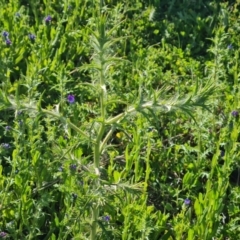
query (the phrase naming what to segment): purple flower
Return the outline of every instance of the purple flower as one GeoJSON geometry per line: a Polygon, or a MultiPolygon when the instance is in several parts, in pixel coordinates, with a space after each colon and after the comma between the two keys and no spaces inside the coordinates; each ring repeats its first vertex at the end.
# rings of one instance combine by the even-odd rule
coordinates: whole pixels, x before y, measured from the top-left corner
{"type": "Polygon", "coordinates": [[[36,39],[36,35],[35,35],[31,33],[28,35],[28,36],[31,41],[34,41],[36,39]]]}
{"type": "Polygon", "coordinates": [[[45,23],[50,23],[52,19],[52,18],[49,14],[46,18],[45,16],[44,22],[45,20],[45,23]]]}
{"type": "Polygon", "coordinates": [[[70,170],[75,171],[77,167],[77,165],[75,164],[71,164],[70,166],[70,170]]]}
{"type": "Polygon", "coordinates": [[[104,215],[103,220],[108,222],[109,220],[110,222],[110,216],[105,216],[104,215]]]}
{"type": "Polygon", "coordinates": [[[7,131],[11,129],[11,127],[10,126],[6,126],[5,129],[7,131]]]}
{"type": "Polygon", "coordinates": [[[11,45],[13,43],[9,40],[11,39],[6,39],[5,43],[6,41],[6,45],[11,45]]]}
{"type": "Polygon", "coordinates": [[[8,234],[5,232],[0,232],[0,237],[3,238],[8,234]]]}
{"type": "Polygon", "coordinates": [[[1,146],[6,149],[9,149],[10,147],[11,146],[7,143],[2,143],[1,146]]]}
{"type": "Polygon", "coordinates": [[[239,111],[233,110],[231,114],[233,117],[237,117],[239,113],[237,112],[239,111]]]}
{"type": "Polygon", "coordinates": [[[7,39],[9,35],[10,34],[6,31],[3,31],[2,34],[3,37],[7,39]]]}
{"type": "Polygon", "coordinates": [[[184,200],[184,204],[187,205],[189,205],[191,203],[190,198],[189,200],[188,198],[184,200]]]}
{"type": "Polygon", "coordinates": [[[71,104],[75,102],[75,98],[74,95],[70,95],[72,94],[68,95],[67,99],[70,104],[71,102],[71,104]]]}

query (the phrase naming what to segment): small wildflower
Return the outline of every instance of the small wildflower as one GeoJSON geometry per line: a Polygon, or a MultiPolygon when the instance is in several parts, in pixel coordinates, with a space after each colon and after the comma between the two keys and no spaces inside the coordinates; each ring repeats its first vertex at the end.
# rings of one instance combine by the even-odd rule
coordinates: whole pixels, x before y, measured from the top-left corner
{"type": "Polygon", "coordinates": [[[10,147],[11,146],[7,143],[2,143],[1,146],[6,149],[9,149],[10,147]]]}
{"type": "Polygon", "coordinates": [[[77,167],[77,165],[75,164],[71,164],[70,166],[70,170],[75,171],[77,167]]]}
{"type": "Polygon", "coordinates": [[[8,131],[12,128],[10,126],[6,126],[5,129],[7,131],[8,131]]]}
{"type": "Polygon", "coordinates": [[[184,200],[184,204],[187,205],[189,205],[191,203],[190,198],[189,200],[188,198],[184,200]]]}
{"type": "Polygon", "coordinates": [[[46,18],[45,16],[44,22],[45,20],[45,23],[50,23],[52,19],[52,18],[49,14],[46,18]]]}
{"type": "Polygon", "coordinates": [[[103,220],[108,222],[109,220],[110,222],[110,216],[105,216],[104,215],[103,220]]]}
{"type": "Polygon", "coordinates": [[[231,45],[230,43],[227,47],[229,50],[232,49],[233,49],[232,43],[231,45]]]}
{"type": "Polygon", "coordinates": [[[0,232],[0,237],[3,238],[8,234],[5,232],[0,232]]]}
{"type": "Polygon", "coordinates": [[[6,39],[5,43],[6,41],[6,45],[11,45],[13,43],[9,40],[11,39],[6,39]]]}
{"type": "Polygon", "coordinates": [[[237,112],[239,111],[233,110],[231,114],[233,117],[237,117],[239,113],[237,112]]]}
{"type": "Polygon", "coordinates": [[[67,99],[70,104],[71,102],[71,104],[75,102],[75,98],[74,95],[70,95],[72,94],[68,95],[67,99]]]}
{"type": "Polygon", "coordinates": [[[59,172],[62,172],[63,171],[63,167],[62,166],[58,168],[59,172]]]}
{"type": "Polygon", "coordinates": [[[36,39],[36,35],[35,35],[31,33],[28,35],[28,36],[31,41],[34,41],[36,39]]]}
{"type": "Polygon", "coordinates": [[[2,34],[3,37],[7,39],[9,35],[10,34],[6,31],[3,31],[2,34]]]}

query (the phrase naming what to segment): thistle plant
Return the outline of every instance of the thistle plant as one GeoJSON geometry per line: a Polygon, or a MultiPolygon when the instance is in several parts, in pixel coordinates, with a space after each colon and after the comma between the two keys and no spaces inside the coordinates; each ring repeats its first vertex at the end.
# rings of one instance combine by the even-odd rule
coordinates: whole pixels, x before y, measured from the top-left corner
{"type": "MultiPolygon", "coordinates": [[[[133,196],[140,191],[146,191],[146,186],[137,181],[133,182],[122,182],[121,178],[117,174],[105,177],[103,173],[102,161],[104,154],[107,154],[109,148],[114,148],[113,141],[115,129],[122,129],[124,132],[124,121],[130,118],[134,120],[137,115],[143,118],[155,117],[156,113],[164,114],[180,111],[194,118],[194,114],[195,108],[199,107],[208,109],[209,100],[214,95],[215,87],[214,83],[210,81],[203,84],[196,80],[194,91],[191,92],[183,97],[172,92],[166,87],[159,89],[150,89],[147,94],[143,94],[142,90],[142,83],[140,80],[138,95],[133,101],[125,102],[121,101],[121,96],[115,100],[110,100],[112,95],[118,95],[113,89],[109,90],[111,85],[114,85],[114,80],[111,75],[111,66],[116,67],[126,60],[117,57],[113,52],[114,47],[116,43],[122,40],[122,38],[112,37],[114,32],[119,26],[110,27],[107,15],[101,12],[94,18],[90,25],[90,45],[92,49],[91,63],[79,67],[76,71],[81,71],[89,74],[91,81],[90,83],[80,83],[94,91],[97,99],[98,107],[97,115],[86,124],[79,126],[75,123],[77,119],[71,120],[66,113],[67,105],[61,104],[51,108],[42,108],[42,101],[44,97],[44,92],[37,101],[32,101],[24,102],[16,91],[16,96],[10,96],[3,90],[0,91],[0,110],[9,109],[14,110],[16,113],[20,111],[28,112],[32,118],[38,119],[41,117],[49,118],[52,122],[60,122],[62,127],[77,134],[79,137],[79,142],[84,141],[88,143],[91,147],[91,153],[89,157],[90,164],[82,167],[85,175],[92,180],[91,187],[89,186],[87,205],[90,221],[85,221],[85,226],[90,226],[89,231],[91,240],[99,239],[100,233],[101,235],[99,220],[106,206],[109,202],[110,197],[123,191],[133,196]],[[113,103],[119,105],[124,103],[125,109],[119,113],[114,115],[109,111],[108,106],[113,103]]],[[[72,93],[65,97],[67,102],[72,106],[78,103],[73,93],[72,93]]],[[[77,171],[77,165],[70,165],[71,171],[77,171]]],[[[45,23],[50,23],[52,18],[49,16],[45,18],[45,23]]],[[[111,216],[106,215],[104,218],[107,222],[111,221],[111,216]]],[[[74,146],[71,147],[70,154],[74,151],[74,146]]],[[[148,150],[151,148],[149,142],[148,150]]],[[[153,210],[148,209],[149,213],[153,210]]],[[[101,8],[103,4],[101,0],[101,8]]],[[[141,72],[140,68],[137,72],[141,72]]],[[[76,199],[76,194],[73,198],[76,199]]]]}

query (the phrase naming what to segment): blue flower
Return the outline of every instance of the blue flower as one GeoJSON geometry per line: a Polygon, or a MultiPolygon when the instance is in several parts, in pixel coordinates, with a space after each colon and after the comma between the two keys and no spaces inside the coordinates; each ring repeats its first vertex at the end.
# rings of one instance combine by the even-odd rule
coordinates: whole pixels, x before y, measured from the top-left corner
{"type": "Polygon", "coordinates": [[[230,43],[227,47],[229,50],[232,49],[233,49],[232,43],[231,45],[230,43]]]}
{"type": "Polygon", "coordinates": [[[110,222],[110,216],[105,216],[104,215],[103,220],[108,222],[109,220],[110,222]]]}
{"type": "Polygon", "coordinates": [[[184,200],[184,204],[187,205],[189,205],[191,203],[190,198],[189,200],[188,198],[184,200]]]}
{"type": "Polygon", "coordinates": [[[36,35],[35,35],[31,33],[28,35],[28,36],[31,41],[34,41],[36,39],[36,35]]]}
{"type": "Polygon", "coordinates": [[[6,39],[5,43],[6,41],[6,45],[8,45],[8,46],[12,44],[13,43],[9,40],[11,39],[6,39]]]}
{"type": "Polygon", "coordinates": [[[68,95],[67,99],[70,104],[71,102],[71,104],[75,102],[75,98],[74,95],[70,95],[72,94],[68,95]]]}
{"type": "Polygon", "coordinates": [[[77,165],[75,164],[71,164],[70,166],[70,170],[75,171],[77,167],[77,165]]]}
{"type": "Polygon", "coordinates": [[[237,110],[233,110],[231,114],[233,117],[237,117],[239,113],[238,112],[237,110]]]}
{"type": "Polygon", "coordinates": [[[45,23],[50,23],[52,19],[52,18],[49,14],[46,18],[45,16],[44,22],[45,20],[45,23]]]}
{"type": "Polygon", "coordinates": [[[9,33],[7,31],[3,31],[2,34],[2,35],[6,40],[9,36],[9,33]]]}
{"type": "Polygon", "coordinates": [[[1,146],[6,149],[9,149],[10,147],[11,146],[7,143],[2,143],[1,146]]]}
{"type": "Polygon", "coordinates": [[[7,131],[11,129],[11,127],[10,126],[6,126],[5,129],[7,131]]]}

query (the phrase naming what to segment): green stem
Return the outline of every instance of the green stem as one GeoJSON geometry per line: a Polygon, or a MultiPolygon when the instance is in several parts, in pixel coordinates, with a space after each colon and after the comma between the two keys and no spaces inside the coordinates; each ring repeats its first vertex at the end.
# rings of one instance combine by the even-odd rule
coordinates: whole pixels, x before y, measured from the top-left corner
{"type": "Polygon", "coordinates": [[[105,146],[112,135],[115,129],[115,127],[112,127],[105,137],[100,146],[100,151],[101,153],[104,147],[105,146]]]}
{"type": "Polygon", "coordinates": [[[92,211],[92,227],[91,236],[91,240],[96,240],[97,232],[97,222],[99,214],[99,211],[97,206],[93,206],[92,211]]]}
{"type": "Polygon", "coordinates": [[[97,173],[100,163],[101,147],[100,149],[101,144],[101,140],[104,133],[105,129],[104,123],[103,122],[99,130],[99,131],[96,141],[96,143],[94,145],[94,165],[96,172],[97,173]]]}
{"type": "Polygon", "coordinates": [[[100,0],[100,15],[103,7],[103,0],[100,0]]]}
{"type": "MultiPolygon", "coordinates": [[[[95,181],[95,188],[98,188],[100,184],[99,180],[100,174],[99,169],[100,161],[100,157],[102,153],[102,146],[101,141],[103,137],[105,130],[106,122],[105,124],[106,112],[106,105],[105,101],[107,97],[107,92],[105,84],[104,67],[105,60],[104,57],[104,49],[105,37],[104,24],[103,19],[101,19],[100,28],[100,32],[99,45],[100,47],[99,58],[101,66],[100,71],[99,86],[100,84],[100,93],[99,97],[100,103],[101,121],[101,125],[97,134],[96,143],[95,141],[94,148],[94,162],[95,172],[98,177],[95,181]]],[[[97,230],[98,224],[97,224],[99,216],[99,208],[97,203],[93,203],[92,210],[92,217],[91,236],[91,240],[96,240],[97,230]]],[[[102,0],[100,2],[100,12],[103,4],[102,0]]]]}
{"type": "MultiPolygon", "coordinates": [[[[100,150],[100,144],[102,136],[104,132],[104,123],[102,123],[97,136],[96,142],[94,145],[94,162],[95,172],[98,177],[100,176],[99,167],[101,151],[100,150]]],[[[91,240],[95,240],[96,239],[97,229],[97,222],[99,214],[99,210],[97,205],[94,201],[92,208],[92,214],[91,233],[91,240]]],[[[95,188],[98,188],[99,183],[99,179],[98,178],[94,181],[95,183],[95,188]]]]}
{"type": "Polygon", "coordinates": [[[51,111],[43,109],[41,109],[42,112],[48,115],[54,116],[55,117],[67,123],[69,127],[82,135],[89,139],[89,137],[85,132],[80,129],[68,119],[67,119],[60,115],[51,111]]]}
{"type": "Polygon", "coordinates": [[[118,114],[118,115],[111,118],[106,121],[106,124],[113,124],[118,122],[124,118],[127,114],[135,112],[137,110],[133,107],[130,108],[125,112],[118,114]]]}

